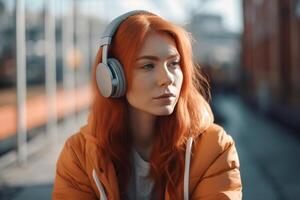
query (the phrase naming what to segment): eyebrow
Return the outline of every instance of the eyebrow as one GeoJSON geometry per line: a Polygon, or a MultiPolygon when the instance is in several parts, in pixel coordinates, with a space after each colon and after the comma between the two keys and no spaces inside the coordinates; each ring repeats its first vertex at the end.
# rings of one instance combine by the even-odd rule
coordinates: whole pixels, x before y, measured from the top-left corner
{"type": "MultiPolygon", "coordinates": [[[[146,55],[142,56],[136,59],[137,60],[146,59],[151,60],[158,61],[161,59],[159,57],[150,55],[146,55]]],[[[167,59],[175,58],[179,57],[177,58],[180,58],[180,55],[178,54],[173,54],[169,56],[168,55],[167,59]]]]}

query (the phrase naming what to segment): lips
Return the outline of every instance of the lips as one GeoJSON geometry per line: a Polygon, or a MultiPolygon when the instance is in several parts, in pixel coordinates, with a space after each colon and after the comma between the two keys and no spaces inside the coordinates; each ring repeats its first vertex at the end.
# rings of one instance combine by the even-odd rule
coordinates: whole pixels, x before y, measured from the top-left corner
{"type": "Polygon", "coordinates": [[[171,97],[175,97],[175,94],[171,93],[165,93],[157,97],[154,98],[156,99],[167,98],[171,97]]]}

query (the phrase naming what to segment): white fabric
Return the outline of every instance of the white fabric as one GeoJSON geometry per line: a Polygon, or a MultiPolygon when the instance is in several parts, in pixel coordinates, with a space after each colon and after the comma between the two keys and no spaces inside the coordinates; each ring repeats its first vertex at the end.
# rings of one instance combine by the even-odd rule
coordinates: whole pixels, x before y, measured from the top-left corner
{"type": "Polygon", "coordinates": [[[145,177],[148,175],[150,168],[150,163],[145,161],[137,152],[133,147],[132,153],[133,161],[133,172],[132,177],[129,183],[129,187],[127,191],[127,195],[130,200],[147,200],[151,198],[151,194],[154,184],[153,180],[151,180],[145,177]]]}

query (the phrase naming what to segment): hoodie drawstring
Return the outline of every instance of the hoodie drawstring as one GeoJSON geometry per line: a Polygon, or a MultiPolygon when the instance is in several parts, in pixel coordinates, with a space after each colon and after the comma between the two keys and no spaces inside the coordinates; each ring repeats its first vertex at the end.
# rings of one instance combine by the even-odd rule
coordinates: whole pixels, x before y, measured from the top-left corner
{"type": "Polygon", "coordinates": [[[185,163],[184,180],[184,200],[188,200],[189,198],[189,178],[190,162],[191,154],[193,139],[194,138],[190,137],[187,142],[185,158],[185,163]]]}
{"type": "Polygon", "coordinates": [[[93,177],[93,178],[95,182],[97,187],[100,194],[100,200],[107,200],[107,195],[106,197],[105,191],[100,181],[97,176],[97,174],[94,168],[92,173],[93,177]]]}

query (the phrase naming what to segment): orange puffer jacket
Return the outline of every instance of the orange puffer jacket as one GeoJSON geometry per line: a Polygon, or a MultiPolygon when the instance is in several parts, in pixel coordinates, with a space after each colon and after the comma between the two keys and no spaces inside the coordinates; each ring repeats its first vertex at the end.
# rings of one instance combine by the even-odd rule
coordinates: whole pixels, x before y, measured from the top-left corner
{"type": "MultiPolygon", "coordinates": [[[[61,200],[62,199],[73,199],[84,200],[97,199],[101,196],[105,199],[104,194],[108,200],[115,200],[119,199],[118,192],[118,186],[117,179],[113,165],[105,155],[100,155],[97,146],[97,140],[82,130],[80,133],[74,135],[68,139],[62,151],[58,161],[53,193],[53,199],[61,200]],[[102,188],[98,189],[96,181],[100,181],[102,188]]],[[[224,132],[222,128],[216,125],[212,125],[194,141],[192,153],[189,180],[189,193],[190,199],[214,199],[218,200],[225,199],[241,199],[242,195],[241,190],[241,181],[239,169],[239,162],[237,153],[232,138],[224,132]]],[[[166,199],[168,199],[168,191],[166,191],[166,199]]]]}
{"type": "MultiPolygon", "coordinates": [[[[80,129],[79,133],[71,136],[66,142],[58,160],[53,192],[52,196],[54,200],[89,200],[93,199],[110,200],[120,200],[117,178],[114,167],[110,159],[99,151],[99,147],[97,139],[92,135],[88,125],[80,129]]],[[[237,152],[232,137],[226,134],[222,127],[212,123],[207,123],[205,130],[194,139],[190,156],[190,162],[186,190],[190,199],[216,200],[231,199],[238,200],[242,199],[242,187],[239,166],[239,161],[237,152]]],[[[165,200],[170,199],[168,190],[165,190],[165,200]]],[[[178,185],[178,191],[183,190],[178,185]]]]}

